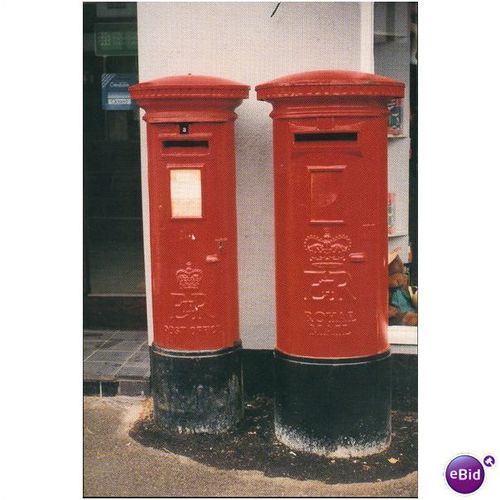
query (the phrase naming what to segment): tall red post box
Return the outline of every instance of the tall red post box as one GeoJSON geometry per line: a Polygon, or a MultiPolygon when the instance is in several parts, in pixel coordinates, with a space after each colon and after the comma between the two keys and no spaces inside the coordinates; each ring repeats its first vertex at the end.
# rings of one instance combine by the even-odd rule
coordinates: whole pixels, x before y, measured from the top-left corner
{"type": "Polygon", "coordinates": [[[151,382],[155,421],[166,431],[216,433],[228,430],[236,426],[242,417],[242,394],[240,341],[238,327],[238,301],[234,123],[236,116],[234,111],[248,95],[248,86],[220,78],[190,75],[172,76],[138,84],[130,88],[131,97],[144,109],[147,132],[150,234],[154,341],[151,350],[151,382]]]}
{"type": "Polygon", "coordinates": [[[387,100],[404,95],[404,84],[381,76],[356,72],[323,70],[290,75],[256,86],[257,98],[272,103],[274,162],[276,266],[277,340],[275,355],[275,430],[278,438],[292,448],[332,456],[362,456],[377,452],[388,446],[390,439],[390,352],[387,333],[388,288],[387,271],[387,100]]]}

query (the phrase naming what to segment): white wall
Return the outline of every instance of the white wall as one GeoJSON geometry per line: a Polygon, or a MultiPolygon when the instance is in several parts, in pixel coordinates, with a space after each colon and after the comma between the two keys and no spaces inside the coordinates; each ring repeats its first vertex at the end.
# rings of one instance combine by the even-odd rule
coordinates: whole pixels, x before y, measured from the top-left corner
{"type": "MultiPolygon", "coordinates": [[[[274,16],[270,17],[277,3],[239,3],[138,3],[139,80],[143,81],[170,75],[190,73],[226,77],[252,86],[291,73],[316,69],[345,69],[370,71],[373,63],[371,14],[370,9],[357,3],[282,3],[274,16]]],[[[272,144],[270,105],[256,100],[253,89],[249,98],[237,110],[236,132],[237,192],[240,301],[240,332],[244,347],[254,349],[273,349],[275,341],[274,259],[272,144]]],[[[146,272],[149,273],[146,171],[145,127],[143,122],[141,133],[146,264],[146,272]]]]}

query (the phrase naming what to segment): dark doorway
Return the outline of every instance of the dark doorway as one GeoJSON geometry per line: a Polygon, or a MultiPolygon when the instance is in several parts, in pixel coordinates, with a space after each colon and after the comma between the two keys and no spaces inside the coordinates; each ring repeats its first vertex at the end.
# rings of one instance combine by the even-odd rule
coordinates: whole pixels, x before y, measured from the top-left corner
{"type": "Polygon", "coordinates": [[[84,191],[84,328],[146,328],[145,302],[144,261],[142,229],[140,149],[139,134],[139,111],[123,98],[123,81],[137,81],[138,69],[136,4],[123,2],[97,3],[83,3],[83,80],[84,156],[83,169],[84,191]],[[114,78],[122,78],[113,85],[119,93],[111,94],[113,83],[108,83],[114,78]]]}

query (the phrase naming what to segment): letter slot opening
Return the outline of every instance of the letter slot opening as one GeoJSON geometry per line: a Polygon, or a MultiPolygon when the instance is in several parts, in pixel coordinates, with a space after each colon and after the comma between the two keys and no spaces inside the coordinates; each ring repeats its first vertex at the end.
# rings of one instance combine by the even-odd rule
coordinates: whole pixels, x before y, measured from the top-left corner
{"type": "Polygon", "coordinates": [[[319,142],[342,141],[357,141],[358,136],[358,132],[331,132],[327,133],[297,133],[294,135],[295,139],[295,142],[319,142]]]}
{"type": "Polygon", "coordinates": [[[166,140],[161,142],[165,148],[208,148],[208,140],[166,140]]]}

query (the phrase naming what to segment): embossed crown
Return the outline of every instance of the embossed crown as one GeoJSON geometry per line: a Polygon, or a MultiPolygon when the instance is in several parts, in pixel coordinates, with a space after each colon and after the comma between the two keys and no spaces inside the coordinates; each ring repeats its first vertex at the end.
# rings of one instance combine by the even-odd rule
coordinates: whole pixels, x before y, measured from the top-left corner
{"type": "Polygon", "coordinates": [[[310,235],[304,240],[304,245],[309,254],[310,261],[314,264],[332,264],[345,262],[348,253],[351,247],[351,240],[347,235],[343,234],[332,237],[329,233],[325,233],[322,237],[315,235],[310,235]]]}
{"type": "Polygon", "coordinates": [[[181,289],[196,289],[199,287],[201,280],[203,276],[203,271],[198,268],[193,268],[193,264],[190,262],[186,262],[186,268],[180,269],[176,272],[176,277],[179,285],[181,289]]]}

